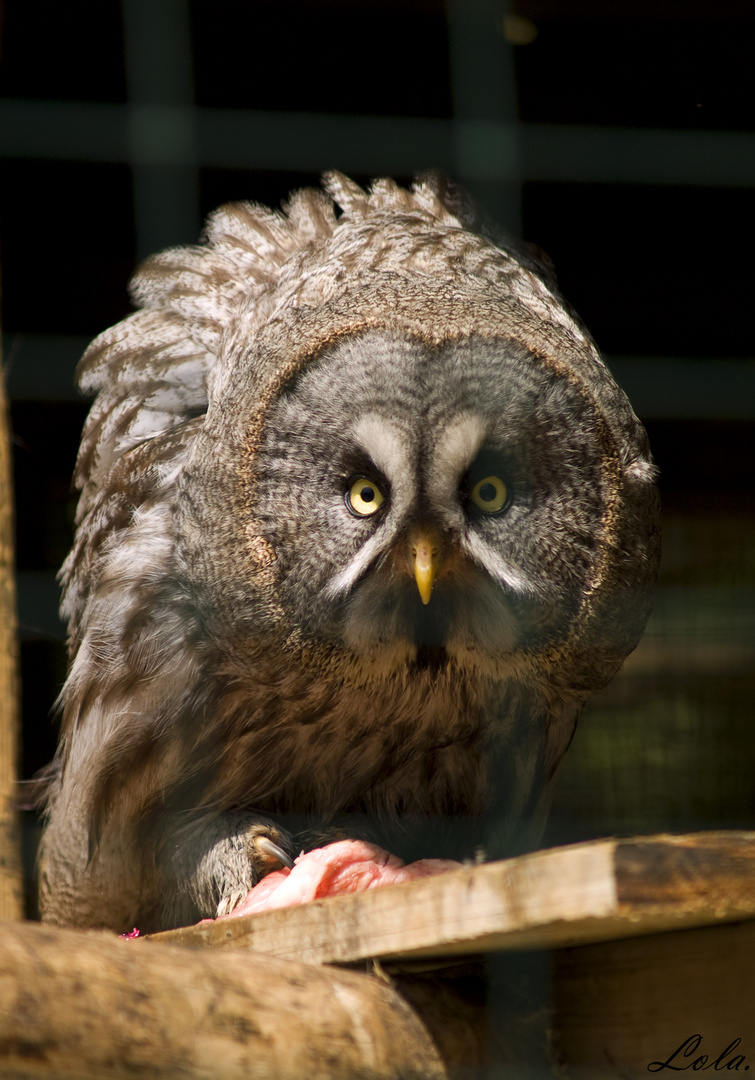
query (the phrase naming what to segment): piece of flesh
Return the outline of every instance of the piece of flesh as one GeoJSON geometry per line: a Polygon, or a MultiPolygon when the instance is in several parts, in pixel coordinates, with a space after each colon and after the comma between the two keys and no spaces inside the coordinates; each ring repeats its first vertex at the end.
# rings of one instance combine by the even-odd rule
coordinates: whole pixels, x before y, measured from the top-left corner
{"type": "Polygon", "coordinates": [[[301,854],[294,862],[293,870],[283,869],[271,872],[257,884],[231,913],[219,917],[223,919],[305,903],[312,900],[385,886],[458,869],[462,864],[453,860],[425,859],[407,865],[400,859],[375,845],[362,841],[344,840],[301,854]]]}

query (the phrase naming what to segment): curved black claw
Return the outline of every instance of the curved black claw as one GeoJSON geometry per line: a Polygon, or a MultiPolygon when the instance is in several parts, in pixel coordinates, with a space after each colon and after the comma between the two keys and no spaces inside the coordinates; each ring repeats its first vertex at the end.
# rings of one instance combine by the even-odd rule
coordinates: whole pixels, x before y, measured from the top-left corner
{"type": "MultiPolygon", "coordinates": [[[[289,869],[292,869],[294,865],[293,861],[288,854],[268,837],[264,836],[259,836],[255,838],[255,845],[257,849],[269,857],[271,863],[276,862],[289,869]]],[[[275,869],[271,864],[270,870],[275,869]]]]}

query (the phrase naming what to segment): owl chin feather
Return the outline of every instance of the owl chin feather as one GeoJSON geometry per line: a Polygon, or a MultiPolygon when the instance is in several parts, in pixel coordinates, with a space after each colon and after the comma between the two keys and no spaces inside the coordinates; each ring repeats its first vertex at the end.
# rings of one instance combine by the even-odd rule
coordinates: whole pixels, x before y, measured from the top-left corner
{"type": "Polygon", "coordinates": [[[246,202],[223,207],[208,219],[202,245],[155,255],[136,273],[131,292],[139,310],[94,341],[79,364],[79,386],[95,394],[74,476],[80,495],[74,545],[61,573],[71,647],[58,754],[47,777],[48,800],[40,860],[42,918],[71,925],[157,929],[231,910],[266,873],[304,846],[347,835],[378,843],[403,857],[468,857],[481,845],[496,856],[537,843],[556,773],[586,698],[612,676],[643,633],[658,560],[658,503],[647,437],[586,331],[556,291],[549,266],[492,227],[454,186],[439,176],[422,176],[409,192],[381,179],[368,193],[338,173],[327,176],[326,192],[298,191],[279,213],[246,202]]]}
{"type": "Polygon", "coordinates": [[[488,588],[475,588],[476,571],[472,567],[472,572],[455,581],[441,581],[435,588],[430,602],[426,606],[421,602],[413,582],[407,581],[387,586],[378,573],[362,582],[346,604],[343,619],[343,642],[346,648],[361,656],[380,654],[401,656],[401,663],[415,663],[420,651],[434,650],[449,657],[474,652],[504,660],[513,653],[521,634],[521,627],[502,592],[491,595],[488,588]]]}

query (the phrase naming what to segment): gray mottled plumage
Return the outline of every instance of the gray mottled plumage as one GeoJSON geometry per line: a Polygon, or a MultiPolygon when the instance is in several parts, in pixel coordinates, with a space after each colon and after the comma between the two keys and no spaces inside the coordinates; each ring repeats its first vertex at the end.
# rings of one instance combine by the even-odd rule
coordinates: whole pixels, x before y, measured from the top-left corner
{"type": "Polygon", "coordinates": [[[62,573],[71,640],[71,669],[62,697],[62,732],[41,854],[42,917],[76,925],[159,928],[231,908],[268,866],[262,835],[295,853],[294,832],[344,829],[380,840],[406,856],[419,836],[424,854],[467,856],[486,835],[482,821],[495,817],[500,853],[532,842],[543,822],[552,781],[586,697],[612,677],[643,631],[658,558],[657,497],[645,433],[586,333],[556,292],[547,268],[478,221],[462,194],[438,177],[424,178],[410,192],[382,180],[368,194],[336,173],[320,191],[296,193],[281,214],[249,204],[227,205],[210,218],[202,246],[168,251],[146,262],[132,283],[139,311],[95,340],[79,366],[81,388],[97,393],[83,436],[75,480],[81,489],[75,545],[62,573]],[[424,604],[413,571],[419,536],[432,547],[434,582],[424,604]],[[356,476],[374,485],[358,514],[348,500],[356,476]]]}

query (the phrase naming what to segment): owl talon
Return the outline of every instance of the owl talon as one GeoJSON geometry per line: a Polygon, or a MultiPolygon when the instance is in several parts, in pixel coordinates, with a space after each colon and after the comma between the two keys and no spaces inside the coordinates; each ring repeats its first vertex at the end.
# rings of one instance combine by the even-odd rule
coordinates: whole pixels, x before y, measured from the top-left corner
{"type": "Polygon", "coordinates": [[[265,874],[282,866],[289,869],[293,869],[294,862],[287,853],[267,836],[257,836],[254,842],[257,849],[264,857],[263,861],[268,865],[265,869],[265,874]]]}
{"type": "Polygon", "coordinates": [[[216,917],[229,914],[240,904],[247,894],[249,890],[243,889],[236,889],[232,892],[224,897],[217,906],[216,917]]]}
{"type": "MultiPolygon", "coordinates": [[[[267,835],[256,835],[252,842],[255,850],[254,867],[257,884],[270,874],[283,868],[289,870],[293,868],[293,861],[287,853],[267,835]]],[[[244,887],[236,887],[225,895],[217,905],[215,917],[227,916],[233,913],[251,893],[251,889],[244,887]]]]}

